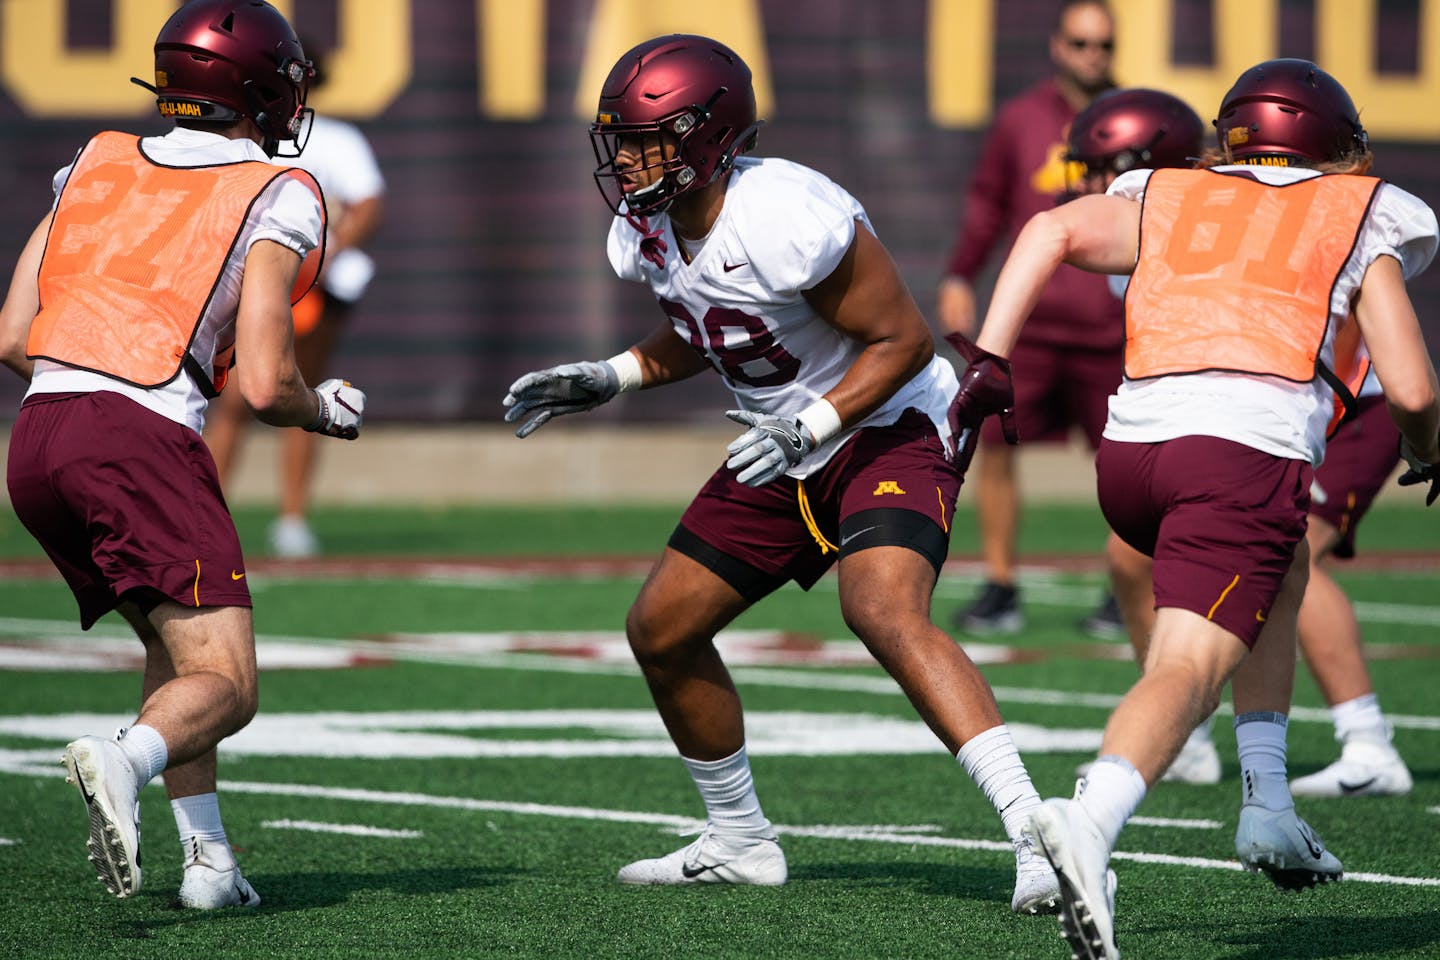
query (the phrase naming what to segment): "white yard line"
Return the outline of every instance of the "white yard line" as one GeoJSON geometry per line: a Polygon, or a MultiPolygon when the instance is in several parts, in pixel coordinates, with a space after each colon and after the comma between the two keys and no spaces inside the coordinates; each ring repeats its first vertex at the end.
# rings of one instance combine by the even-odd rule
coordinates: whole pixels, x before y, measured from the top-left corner
{"type": "Polygon", "coordinates": [[[410,839],[424,837],[423,831],[383,828],[364,825],[325,823],[313,821],[281,819],[262,821],[261,828],[286,829],[353,836],[410,839]]]}
{"type": "MultiPolygon", "coordinates": [[[[519,802],[493,801],[470,798],[313,785],[238,781],[221,781],[218,786],[223,792],[354,801],[365,803],[434,808],[656,826],[669,833],[681,835],[698,834],[705,822],[691,817],[658,813],[519,802]]],[[[926,835],[933,826],[899,827],[880,825],[774,825],[778,834],[813,838],[1014,853],[1008,841],[945,837],[926,835]]],[[[1234,872],[1244,869],[1235,861],[1116,850],[1113,859],[1234,872]]],[[[1347,882],[1440,888],[1440,877],[1414,877],[1362,872],[1345,874],[1347,882]]],[[[0,763],[0,772],[49,778],[61,775],[59,771],[16,763],[0,763]]]]}

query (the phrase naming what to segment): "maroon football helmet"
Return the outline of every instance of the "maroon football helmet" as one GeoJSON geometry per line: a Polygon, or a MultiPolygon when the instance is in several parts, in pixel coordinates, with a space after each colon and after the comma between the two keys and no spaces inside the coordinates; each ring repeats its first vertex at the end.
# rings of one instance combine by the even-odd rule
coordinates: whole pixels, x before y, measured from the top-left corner
{"type": "MultiPolygon", "coordinates": [[[[244,116],[254,122],[262,134],[262,148],[268,156],[277,156],[279,141],[297,141],[308,111],[304,105],[314,70],[289,22],[272,6],[262,0],[191,0],[178,9],[161,28],[154,45],[156,86],[134,81],[156,93],[159,113],[171,118],[226,123],[244,116]]],[[[286,156],[299,155],[302,144],[286,156]]]]}
{"type": "Polygon", "coordinates": [[[654,38],[635,47],[619,58],[603,85],[595,121],[589,129],[598,166],[593,174],[608,206],[618,214],[622,203],[630,214],[641,217],[664,209],[679,195],[705,187],[730,168],[737,155],[753,147],[759,125],[750,70],[740,57],[723,44],[705,37],[679,34],[654,38]],[[638,138],[661,143],[668,158],[644,166],[659,171],[658,179],[642,189],[627,190],[624,178],[637,170],[616,168],[621,141],[638,138]]]}
{"type": "Polygon", "coordinates": [[[1220,149],[1238,162],[1251,162],[1259,158],[1274,158],[1283,162],[1318,163],[1339,160],[1368,149],[1368,138],[1351,97],[1339,82],[1311,61],[1299,59],[1272,59],[1246,70],[1224,97],[1214,124],[1220,149]]]}
{"type": "Polygon", "coordinates": [[[1192,166],[1192,158],[1198,157],[1204,132],[1203,123],[1195,111],[1177,97],[1154,89],[1136,88],[1110,91],[1096,98],[1071,124],[1066,160],[1083,164],[1087,178],[1108,173],[1118,174],[1137,168],[1155,169],[1192,166]]]}

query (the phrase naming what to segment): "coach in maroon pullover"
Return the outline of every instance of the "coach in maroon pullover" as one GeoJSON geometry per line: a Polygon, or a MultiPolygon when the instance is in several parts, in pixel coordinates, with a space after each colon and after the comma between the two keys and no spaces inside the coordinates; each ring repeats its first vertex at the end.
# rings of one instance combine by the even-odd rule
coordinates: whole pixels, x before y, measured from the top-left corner
{"type": "MultiPolygon", "coordinates": [[[[966,190],[963,220],[939,290],[940,323],[947,330],[974,336],[976,319],[973,282],[992,255],[1004,253],[1032,215],[1054,206],[1066,191],[1065,144],[1070,123],[1097,95],[1114,86],[1110,75],[1115,25],[1108,6],[1100,0],[1064,0],[1049,45],[1054,75],[1002,105],[986,138],[978,165],[966,190]]],[[[1094,448],[1104,427],[1108,397],[1121,381],[1124,336],[1123,305],[1110,293],[1105,277],[1061,265],[1030,316],[1013,357],[1017,422],[1022,443],[1065,440],[1073,427],[1080,426],[1094,448]]],[[[982,431],[981,452],[974,469],[978,518],[987,582],[972,606],[957,615],[957,625],[975,634],[1014,632],[1023,625],[1015,585],[1016,539],[1020,509],[1013,450],[1005,445],[993,418],[982,431]]]]}

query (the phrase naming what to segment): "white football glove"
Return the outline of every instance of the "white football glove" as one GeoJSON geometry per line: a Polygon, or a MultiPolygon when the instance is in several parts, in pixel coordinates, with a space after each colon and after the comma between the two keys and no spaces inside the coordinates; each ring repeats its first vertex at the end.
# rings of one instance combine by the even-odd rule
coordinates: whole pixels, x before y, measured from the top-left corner
{"type": "Polygon", "coordinates": [[[366,397],[365,393],[344,380],[332,378],[323,382],[312,390],[319,401],[319,411],[316,420],[302,428],[307,431],[348,440],[356,439],[362,424],[366,397]]]}
{"type": "Polygon", "coordinates": [[[619,390],[619,377],[614,367],[607,361],[588,361],[566,364],[526,374],[512,383],[503,401],[506,411],[504,417],[505,422],[512,423],[538,410],[537,414],[517,429],[515,436],[524,439],[555,416],[587,411],[613,398],[619,390]]]}
{"type": "Polygon", "coordinates": [[[775,480],[801,461],[814,449],[815,443],[809,429],[796,418],[736,410],[730,410],[725,415],[732,420],[752,428],[727,446],[727,467],[739,471],[737,480],[751,487],[759,487],[775,480]]]}

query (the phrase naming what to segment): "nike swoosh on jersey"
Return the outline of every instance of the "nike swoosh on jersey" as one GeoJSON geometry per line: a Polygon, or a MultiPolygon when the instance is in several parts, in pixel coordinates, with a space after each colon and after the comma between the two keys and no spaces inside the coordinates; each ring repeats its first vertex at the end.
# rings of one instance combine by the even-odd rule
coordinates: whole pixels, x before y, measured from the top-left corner
{"type": "Polygon", "coordinates": [[[231,576],[233,581],[237,581],[243,579],[246,575],[245,573],[232,570],[231,576]]]}
{"type": "Polygon", "coordinates": [[[728,262],[724,262],[723,265],[724,272],[730,272],[748,264],[748,261],[743,261],[738,263],[732,264],[728,262]]]}

